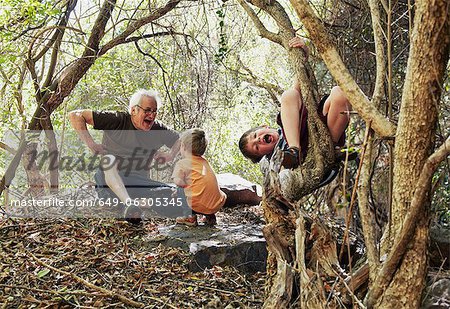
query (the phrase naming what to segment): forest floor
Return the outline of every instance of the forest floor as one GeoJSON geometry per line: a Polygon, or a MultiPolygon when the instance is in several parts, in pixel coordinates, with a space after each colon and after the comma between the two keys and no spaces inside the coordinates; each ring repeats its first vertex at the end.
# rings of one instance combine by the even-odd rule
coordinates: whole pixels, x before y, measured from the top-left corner
{"type": "MultiPolygon", "coordinates": [[[[196,273],[191,272],[186,268],[190,253],[174,248],[170,248],[160,245],[154,248],[142,248],[132,241],[157,232],[159,226],[174,224],[174,220],[153,218],[146,220],[144,225],[134,226],[124,221],[113,219],[0,219],[0,308],[100,308],[130,308],[135,301],[147,308],[260,308],[263,302],[265,273],[243,274],[233,267],[215,267],[196,273]]],[[[218,217],[219,225],[234,221],[243,224],[261,220],[257,207],[240,207],[226,210],[218,217]]]]}

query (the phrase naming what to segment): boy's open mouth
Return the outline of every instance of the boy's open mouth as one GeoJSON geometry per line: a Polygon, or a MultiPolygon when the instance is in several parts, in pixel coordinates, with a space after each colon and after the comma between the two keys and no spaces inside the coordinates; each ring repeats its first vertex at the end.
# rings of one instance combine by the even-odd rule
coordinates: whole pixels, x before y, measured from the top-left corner
{"type": "Polygon", "coordinates": [[[263,136],[263,140],[268,144],[269,144],[271,143],[273,139],[271,135],[267,134],[263,136]]]}

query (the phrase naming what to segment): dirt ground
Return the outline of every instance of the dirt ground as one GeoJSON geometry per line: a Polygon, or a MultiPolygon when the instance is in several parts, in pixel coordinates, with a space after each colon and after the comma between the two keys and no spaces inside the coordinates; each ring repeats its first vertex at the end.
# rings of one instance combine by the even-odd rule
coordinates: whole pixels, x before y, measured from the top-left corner
{"type": "MultiPolygon", "coordinates": [[[[133,241],[149,234],[154,234],[161,225],[174,224],[174,219],[147,219],[144,225],[134,226],[124,221],[113,219],[0,219],[0,308],[129,308],[138,303],[147,308],[258,308],[262,306],[265,273],[246,275],[231,267],[214,267],[199,273],[188,272],[186,266],[189,255],[182,250],[160,246],[150,249],[137,247],[133,241]]],[[[236,223],[245,224],[261,222],[262,215],[259,207],[241,207],[223,210],[218,217],[218,224],[236,223]]]]}

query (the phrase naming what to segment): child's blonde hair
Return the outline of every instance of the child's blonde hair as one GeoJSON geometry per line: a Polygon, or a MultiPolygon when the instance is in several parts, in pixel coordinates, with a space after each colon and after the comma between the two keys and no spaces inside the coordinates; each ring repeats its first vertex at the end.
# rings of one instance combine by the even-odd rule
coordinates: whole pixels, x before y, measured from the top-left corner
{"type": "Polygon", "coordinates": [[[193,155],[197,156],[201,156],[205,153],[208,142],[206,138],[205,133],[203,130],[196,128],[192,128],[194,129],[185,130],[187,131],[183,132],[180,138],[182,144],[186,150],[190,151],[193,155]]]}

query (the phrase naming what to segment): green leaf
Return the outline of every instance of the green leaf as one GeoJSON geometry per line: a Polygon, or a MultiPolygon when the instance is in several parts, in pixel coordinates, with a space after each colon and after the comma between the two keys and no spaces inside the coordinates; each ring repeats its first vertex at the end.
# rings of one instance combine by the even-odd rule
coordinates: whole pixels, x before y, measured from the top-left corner
{"type": "Polygon", "coordinates": [[[39,277],[37,278],[41,278],[47,275],[50,271],[51,270],[46,268],[38,272],[37,276],[39,277]]]}

